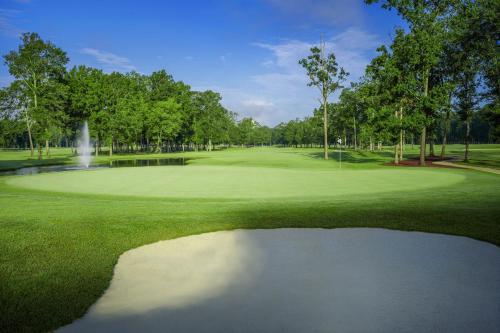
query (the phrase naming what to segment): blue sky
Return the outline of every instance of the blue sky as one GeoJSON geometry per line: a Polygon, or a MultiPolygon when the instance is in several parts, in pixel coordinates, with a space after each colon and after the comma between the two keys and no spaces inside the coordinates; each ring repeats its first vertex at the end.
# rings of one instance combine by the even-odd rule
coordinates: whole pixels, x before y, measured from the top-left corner
{"type": "MultiPolygon", "coordinates": [[[[0,48],[2,55],[18,46],[20,32],[33,31],[65,50],[70,58],[70,66],[83,64],[103,69],[107,72],[135,70],[145,74],[164,68],[178,80],[182,80],[196,90],[212,89],[221,93],[225,106],[242,116],[251,116],[262,123],[270,125],[311,114],[313,108],[318,106],[317,90],[306,86],[307,78],[304,71],[297,63],[323,35],[329,49],[334,51],[341,66],[351,73],[350,80],[356,80],[363,72],[365,66],[373,56],[378,45],[389,42],[395,27],[404,24],[395,13],[383,10],[377,5],[366,6],[361,0],[326,0],[168,1],[112,1],[0,0],[0,48]]],[[[6,65],[0,67],[0,86],[11,81],[6,65]]]]}

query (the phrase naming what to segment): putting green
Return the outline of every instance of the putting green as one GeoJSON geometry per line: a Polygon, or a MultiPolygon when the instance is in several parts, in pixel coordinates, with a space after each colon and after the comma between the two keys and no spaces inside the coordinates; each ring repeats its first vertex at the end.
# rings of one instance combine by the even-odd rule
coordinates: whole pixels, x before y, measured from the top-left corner
{"type": "Polygon", "coordinates": [[[427,188],[448,186],[462,181],[465,177],[463,172],[453,170],[388,168],[371,170],[327,170],[289,169],[257,167],[206,166],[193,165],[189,166],[178,166],[106,169],[42,174],[31,176],[10,177],[8,184],[20,187],[48,191],[93,194],[141,196],[146,197],[209,198],[236,198],[240,199],[259,198],[310,198],[401,191],[413,191],[427,188]]]}

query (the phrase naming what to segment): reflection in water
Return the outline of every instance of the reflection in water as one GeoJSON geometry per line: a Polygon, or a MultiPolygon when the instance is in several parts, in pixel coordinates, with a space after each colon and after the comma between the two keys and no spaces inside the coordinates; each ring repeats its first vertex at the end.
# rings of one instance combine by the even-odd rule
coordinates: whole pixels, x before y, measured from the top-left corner
{"type": "Polygon", "coordinates": [[[185,165],[188,159],[182,158],[164,158],[160,159],[145,159],[123,160],[113,160],[109,162],[109,167],[135,167],[154,166],[177,165],[185,165]]]}
{"type": "Polygon", "coordinates": [[[328,230],[312,229],[240,230],[211,233],[155,243],[129,251],[120,257],[109,289],[90,309],[84,317],[60,330],[64,332],[382,332],[458,332],[467,331],[496,332],[500,324],[500,251],[496,246],[463,237],[362,228],[328,230]]]}
{"type": "Polygon", "coordinates": [[[106,164],[99,164],[89,165],[88,167],[82,166],[63,165],[45,166],[26,167],[13,171],[6,171],[0,172],[0,175],[30,175],[42,173],[61,172],[65,171],[86,170],[109,168],[132,167],[160,166],[179,165],[185,165],[189,159],[185,158],[160,158],[156,159],[148,159],[126,160],[113,160],[106,164]]]}

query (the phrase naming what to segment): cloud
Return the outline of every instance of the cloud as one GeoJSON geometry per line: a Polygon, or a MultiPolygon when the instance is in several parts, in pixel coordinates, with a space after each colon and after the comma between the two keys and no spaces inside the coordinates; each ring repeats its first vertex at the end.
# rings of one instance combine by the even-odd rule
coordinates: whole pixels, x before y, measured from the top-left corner
{"type": "Polygon", "coordinates": [[[192,56],[185,56],[184,59],[188,61],[190,61],[194,60],[194,57],[192,56]]]}
{"type": "Polygon", "coordinates": [[[21,11],[10,9],[0,9],[0,34],[4,36],[12,38],[18,38],[23,31],[22,29],[16,26],[14,22],[18,16],[21,11]]]}
{"type": "Polygon", "coordinates": [[[332,25],[351,25],[359,23],[362,19],[362,12],[363,2],[359,0],[272,0],[265,1],[275,8],[287,18],[294,22],[297,25],[301,26],[308,25],[311,21],[317,23],[332,25]]]}
{"type": "MultiPolygon", "coordinates": [[[[284,40],[278,43],[252,43],[253,46],[269,51],[262,63],[261,72],[249,76],[245,86],[230,88],[218,87],[212,88],[222,93],[224,105],[242,116],[255,118],[259,122],[270,125],[275,125],[280,122],[312,115],[313,109],[319,106],[319,93],[316,88],[307,86],[308,80],[305,71],[297,62],[308,55],[312,46],[317,45],[319,41],[284,40]]],[[[340,66],[350,73],[347,84],[351,81],[355,81],[364,74],[364,69],[371,59],[376,48],[381,42],[379,36],[351,27],[329,38],[325,41],[327,53],[333,51],[340,66]]],[[[338,94],[332,96],[332,100],[336,99],[338,94]]]]}
{"type": "MultiPolygon", "coordinates": [[[[382,43],[378,35],[368,33],[357,28],[351,27],[338,34],[335,35],[325,41],[325,47],[327,52],[334,52],[339,65],[351,73],[350,80],[356,80],[363,75],[364,70],[370,59],[370,54],[382,43]]],[[[319,41],[315,42],[309,42],[294,40],[286,40],[277,44],[253,43],[253,45],[271,51],[274,57],[273,64],[280,68],[281,72],[295,77],[299,73],[303,76],[303,69],[298,65],[298,61],[308,55],[312,46],[318,45],[319,41]]],[[[270,73],[268,77],[277,79],[283,82],[283,78],[275,73],[270,73]]]]}
{"type": "Polygon", "coordinates": [[[231,52],[227,52],[229,53],[225,53],[224,55],[219,56],[219,60],[222,62],[226,62],[232,55],[232,53],[231,52]]]}
{"type": "Polygon", "coordinates": [[[265,108],[274,107],[274,104],[271,102],[261,99],[248,99],[242,101],[242,104],[248,107],[265,108]]]}
{"type": "Polygon", "coordinates": [[[126,72],[136,70],[136,67],[131,64],[129,59],[125,57],[119,56],[115,54],[108,52],[92,48],[84,48],[79,51],[83,54],[89,55],[94,57],[98,63],[104,66],[104,69],[110,71],[124,71],[126,72]]]}
{"type": "Polygon", "coordinates": [[[262,124],[275,124],[276,120],[275,117],[281,113],[272,100],[264,96],[258,92],[253,92],[249,89],[223,87],[223,86],[212,85],[210,86],[195,86],[191,88],[196,91],[203,91],[210,90],[219,92],[222,97],[222,105],[230,110],[238,113],[238,120],[247,117],[251,117],[258,122],[262,124]]]}
{"type": "Polygon", "coordinates": [[[264,67],[268,67],[267,68],[274,66],[272,65],[275,65],[273,61],[271,60],[266,60],[262,62],[261,61],[261,65],[264,67]]]}

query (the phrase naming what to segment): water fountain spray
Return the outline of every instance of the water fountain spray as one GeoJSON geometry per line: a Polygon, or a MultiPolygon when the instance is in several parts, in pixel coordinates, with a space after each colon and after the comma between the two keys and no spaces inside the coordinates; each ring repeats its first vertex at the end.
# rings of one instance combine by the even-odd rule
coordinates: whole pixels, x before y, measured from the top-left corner
{"type": "Polygon", "coordinates": [[[79,156],[78,155],[80,167],[81,166],[87,168],[89,167],[91,160],[91,153],[90,140],[88,126],[87,121],[85,121],[83,126],[82,129],[81,135],[78,141],[78,150],[79,156]]]}

